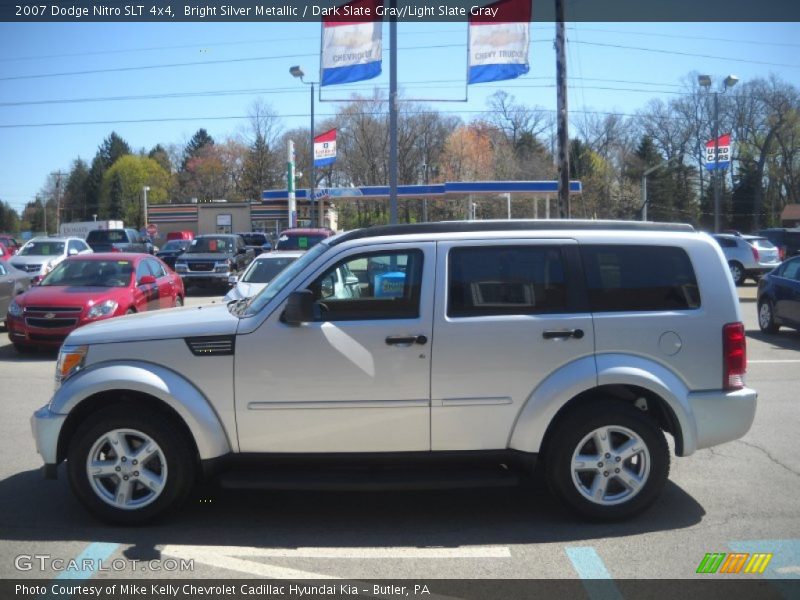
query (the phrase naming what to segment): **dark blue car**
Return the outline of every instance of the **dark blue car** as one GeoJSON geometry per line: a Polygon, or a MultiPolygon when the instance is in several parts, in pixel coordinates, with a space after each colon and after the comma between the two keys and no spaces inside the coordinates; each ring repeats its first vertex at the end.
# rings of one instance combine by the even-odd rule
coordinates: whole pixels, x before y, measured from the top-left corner
{"type": "Polygon", "coordinates": [[[781,325],[800,330],[800,255],[786,261],[765,276],[760,279],[758,286],[758,320],[760,329],[766,333],[776,333],[781,325]]]}

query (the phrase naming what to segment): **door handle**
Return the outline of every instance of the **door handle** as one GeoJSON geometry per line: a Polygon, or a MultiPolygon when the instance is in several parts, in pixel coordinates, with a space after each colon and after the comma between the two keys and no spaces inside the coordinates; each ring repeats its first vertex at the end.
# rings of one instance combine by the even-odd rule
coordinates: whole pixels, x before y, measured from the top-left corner
{"type": "Polygon", "coordinates": [[[427,343],[427,337],[423,335],[418,335],[416,336],[387,336],[385,340],[387,345],[410,345],[416,343],[416,344],[423,345],[427,343]]]}
{"type": "Polygon", "coordinates": [[[543,339],[564,339],[572,337],[576,339],[580,339],[584,337],[584,331],[581,329],[573,329],[569,330],[545,330],[543,333],[543,339]]]}

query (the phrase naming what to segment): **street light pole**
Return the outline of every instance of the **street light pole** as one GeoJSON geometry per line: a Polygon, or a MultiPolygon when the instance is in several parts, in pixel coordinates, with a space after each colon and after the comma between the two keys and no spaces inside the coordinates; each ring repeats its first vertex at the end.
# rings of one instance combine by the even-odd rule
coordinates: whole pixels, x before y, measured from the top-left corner
{"type": "Polygon", "coordinates": [[[699,85],[708,89],[709,93],[713,94],[713,130],[714,152],[714,167],[712,176],[712,180],[714,200],[714,230],[717,234],[721,228],[721,204],[719,180],[719,94],[725,92],[728,88],[732,88],[738,81],[738,77],[734,75],[729,75],[724,79],[723,84],[722,91],[710,91],[712,81],[710,75],[698,75],[698,81],[699,85]]]}
{"type": "Polygon", "coordinates": [[[150,186],[143,186],[142,191],[143,189],[143,224],[142,226],[146,228],[148,224],[148,211],[147,194],[150,190],[150,186]]]}
{"type": "Polygon", "coordinates": [[[301,66],[298,65],[290,67],[289,71],[292,76],[299,79],[303,83],[310,86],[310,165],[309,208],[311,211],[312,206],[316,206],[316,219],[319,227],[324,227],[324,207],[321,203],[322,199],[318,202],[315,198],[316,177],[314,144],[315,136],[315,85],[319,82],[306,82],[304,79],[305,74],[301,66]]]}

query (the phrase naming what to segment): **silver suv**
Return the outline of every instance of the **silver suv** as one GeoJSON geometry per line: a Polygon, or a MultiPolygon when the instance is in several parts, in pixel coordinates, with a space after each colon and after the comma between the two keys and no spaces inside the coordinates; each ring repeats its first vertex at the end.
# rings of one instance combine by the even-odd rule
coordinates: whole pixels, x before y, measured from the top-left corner
{"type": "Polygon", "coordinates": [[[717,234],[713,236],[721,246],[735,284],[738,286],[743,285],[747,278],[751,278],[757,282],[760,277],[780,265],[779,251],[766,237],[735,234],[717,234]]]}
{"type": "Polygon", "coordinates": [[[63,460],[74,493],[93,514],[116,523],[141,523],[179,505],[200,478],[214,478],[229,488],[376,488],[510,485],[531,474],[537,461],[555,495],[580,514],[593,519],[618,519],[638,513],[656,500],[667,479],[671,460],[665,434],[672,436],[679,457],[744,436],[754,419],[757,393],[745,386],[746,347],[737,297],[722,252],[711,237],[684,225],[583,221],[493,221],[386,226],[353,231],[323,240],[285,269],[257,296],[223,305],[133,315],[83,327],[71,334],[59,353],[54,397],[32,417],[33,432],[48,475],[53,478],[63,460]],[[359,293],[337,293],[337,273],[346,272],[359,293]]]}

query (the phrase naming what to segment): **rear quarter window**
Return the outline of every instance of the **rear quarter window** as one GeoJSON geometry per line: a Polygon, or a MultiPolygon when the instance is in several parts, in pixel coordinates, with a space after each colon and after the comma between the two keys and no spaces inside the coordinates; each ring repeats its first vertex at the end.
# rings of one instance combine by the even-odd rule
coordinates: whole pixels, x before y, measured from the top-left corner
{"type": "Polygon", "coordinates": [[[682,248],[661,246],[625,245],[587,245],[581,247],[581,255],[585,273],[588,298],[591,312],[686,310],[700,308],[701,301],[694,270],[688,255],[682,248]]]}

